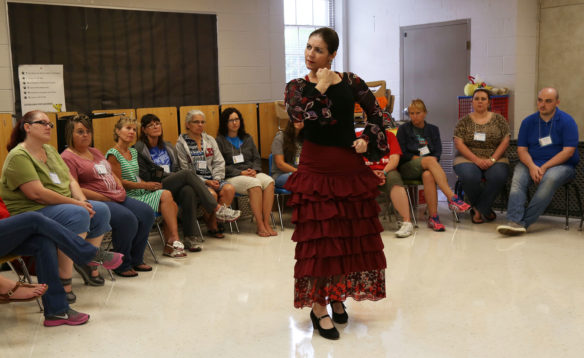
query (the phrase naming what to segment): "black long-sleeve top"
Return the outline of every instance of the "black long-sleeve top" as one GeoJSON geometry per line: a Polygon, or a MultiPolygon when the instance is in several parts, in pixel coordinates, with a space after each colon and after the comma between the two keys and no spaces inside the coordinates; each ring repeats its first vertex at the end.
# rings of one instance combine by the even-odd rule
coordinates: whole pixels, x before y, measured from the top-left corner
{"type": "Polygon", "coordinates": [[[355,102],[359,103],[367,115],[367,122],[361,137],[368,142],[367,152],[363,154],[372,161],[377,161],[388,151],[386,135],[383,129],[383,113],[376,100],[364,81],[357,75],[350,73],[343,73],[341,82],[330,86],[323,95],[315,88],[317,84],[309,82],[308,78],[291,80],[286,86],[285,95],[286,107],[292,121],[304,121],[304,133],[305,139],[317,144],[328,146],[351,147],[356,137],[354,127],[354,108],[355,102]]]}

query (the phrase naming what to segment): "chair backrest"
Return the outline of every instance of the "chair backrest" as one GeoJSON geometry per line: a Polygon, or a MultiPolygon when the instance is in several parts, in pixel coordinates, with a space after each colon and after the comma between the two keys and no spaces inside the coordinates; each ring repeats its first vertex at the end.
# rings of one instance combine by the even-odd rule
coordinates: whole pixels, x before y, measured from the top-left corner
{"type": "Polygon", "coordinates": [[[273,159],[273,155],[274,154],[270,153],[268,158],[268,162],[269,166],[268,168],[269,170],[269,174],[267,175],[272,176],[272,169],[273,159]]]}

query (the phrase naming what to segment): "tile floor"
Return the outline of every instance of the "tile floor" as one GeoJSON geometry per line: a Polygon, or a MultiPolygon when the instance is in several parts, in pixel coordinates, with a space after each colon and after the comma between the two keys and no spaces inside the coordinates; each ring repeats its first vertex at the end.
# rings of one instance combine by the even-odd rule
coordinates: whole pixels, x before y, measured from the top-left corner
{"type": "MultiPolygon", "coordinates": [[[[393,226],[383,220],[387,230],[382,234],[388,259],[387,282],[388,298],[378,302],[348,302],[349,324],[339,326],[342,339],[329,342],[313,332],[308,309],[298,310],[292,306],[293,282],[292,278],[294,245],[290,240],[292,229],[289,225],[279,236],[266,239],[253,236],[253,226],[245,222],[240,227],[243,233],[231,235],[224,239],[207,239],[203,252],[189,255],[185,260],[162,259],[153,272],[140,274],[138,278],[107,280],[105,287],[85,287],[79,277],[74,278],[74,289],[79,297],[74,309],[92,314],[88,324],[78,327],[44,328],[35,302],[0,306],[0,357],[392,357],[583,357],[580,346],[584,338],[584,278],[582,262],[584,251],[584,233],[577,230],[578,221],[572,219],[570,230],[564,232],[562,219],[546,217],[531,227],[527,235],[515,238],[500,237],[494,230],[503,217],[492,223],[472,225],[467,214],[455,227],[445,208],[441,208],[442,219],[447,228],[446,232],[436,233],[421,225],[413,237],[397,240],[392,234],[393,226]]],[[[162,250],[158,237],[152,236],[151,241],[158,253],[162,250]]],[[[146,252],[146,260],[152,264],[151,256],[146,252]]]]}

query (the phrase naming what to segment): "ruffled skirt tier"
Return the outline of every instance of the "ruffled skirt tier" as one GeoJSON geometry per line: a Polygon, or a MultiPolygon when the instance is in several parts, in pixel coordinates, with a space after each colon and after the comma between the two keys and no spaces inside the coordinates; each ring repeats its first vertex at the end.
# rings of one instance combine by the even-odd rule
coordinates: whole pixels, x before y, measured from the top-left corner
{"type": "Polygon", "coordinates": [[[325,146],[304,141],[298,170],[286,181],[286,188],[293,193],[287,204],[293,207],[292,222],[296,225],[292,240],[296,242],[295,257],[296,261],[294,273],[295,281],[294,307],[309,307],[315,302],[325,305],[331,300],[344,301],[348,296],[358,300],[378,300],[385,297],[385,275],[386,261],[380,234],[383,230],[378,218],[380,209],[375,199],[378,194],[378,179],[364,163],[362,156],[355,153],[353,149],[325,146]]]}

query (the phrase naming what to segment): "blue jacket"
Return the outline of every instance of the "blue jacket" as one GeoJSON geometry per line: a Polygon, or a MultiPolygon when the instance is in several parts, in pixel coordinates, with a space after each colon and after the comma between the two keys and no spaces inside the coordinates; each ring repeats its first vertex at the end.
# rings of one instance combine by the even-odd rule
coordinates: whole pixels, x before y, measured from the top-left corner
{"type": "MultiPolygon", "coordinates": [[[[413,125],[410,121],[398,127],[397,136],[396,136],[403,154],[400,159],[400,165],[411,160],[414,155],[419,155],[419,142],[413,130],[413,125]]],[[[442,148],[439,130],[437,126],[425,122],[424,131],[424,136],[428,142],[428,147],[430,151],[430,155],[436,157],[439,162],[442,151],[442,148]]]]}

